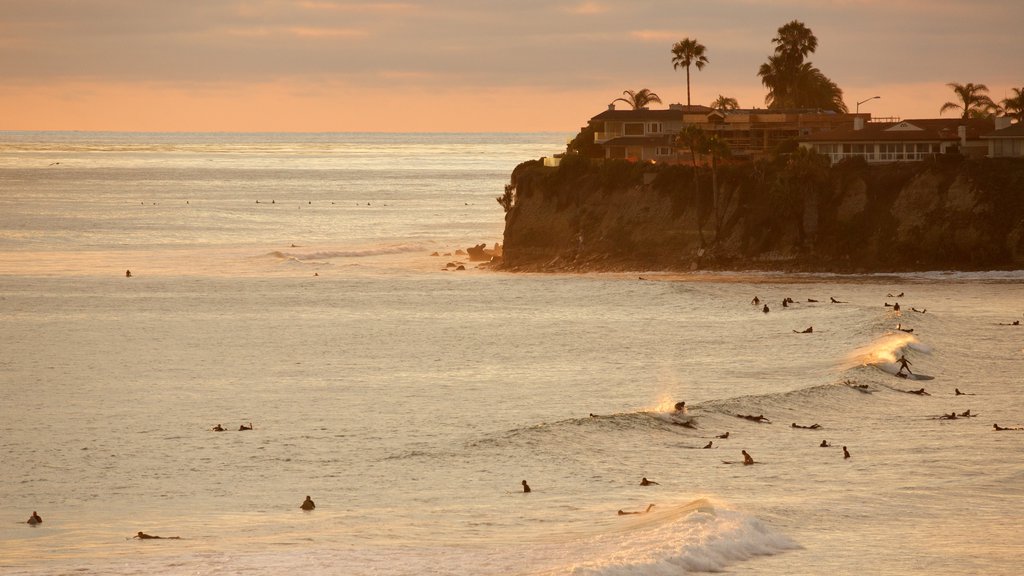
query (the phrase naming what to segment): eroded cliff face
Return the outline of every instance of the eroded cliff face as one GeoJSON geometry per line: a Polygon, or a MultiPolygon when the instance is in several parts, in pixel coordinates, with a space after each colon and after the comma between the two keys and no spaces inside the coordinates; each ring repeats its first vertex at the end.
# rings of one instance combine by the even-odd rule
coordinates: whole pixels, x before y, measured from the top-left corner
{"type": "Polygon", "coordinates": [[[804,169],[782,161],[720,167],[715,175],[709,168],[693,168],[571,162],[558,168],[544,168],[535,162],[523,163],[512,175],[516,200],[506,215],[503,268],[513,270],[750,270],[869,272],[951,269],[964,270],[1024,268],[1024,160],[948,160],[873,167],[862,164],[804,169]]]}

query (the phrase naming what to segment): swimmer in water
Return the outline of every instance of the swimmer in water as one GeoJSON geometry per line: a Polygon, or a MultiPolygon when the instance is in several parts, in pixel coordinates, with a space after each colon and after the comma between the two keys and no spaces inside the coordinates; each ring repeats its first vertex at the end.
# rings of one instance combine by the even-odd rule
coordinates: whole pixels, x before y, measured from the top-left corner
{"type": "Polygon", "coordinates": [[[746,465],[751,465],[755,463],[755,462],[751,456],[745,451],[747,450],[741,450],[742,453],[744,457],[743,464],[746,465]]]}
{"type": "Polygon", "coordinates": [[[32,525],[36,525],[42,523],[42,519],[37,513],[36,511],[33,511],[31,517],[27,520],[27,524],[32,525]]]}
{"type": "Polygon", "coordinates": [[[155,535],[150,535],[140,531],[132,538],[141,540],[146,539],[179,539],[181,538],[176,536],[174,537],[163,537],[155,535]]]}
{"type": "Polygon", "coordinates": [[[617,511],[617,514],[621,516],[622,515],[643,514],[649,512],[654,506],[654,504],[649,504],[645,510],[641,511],[629,511],[629,512],[621,510],[621,509],[617,511]]]}
{"type": "Polygon", "coordinates": [[[311,499],[311,497],[307,495],[303,503],[300,505],[300,509],[308,511],[315,509],[316,505],[311,499]]]}
{"type": "Polygon", "coordinates": [[[770,310],[767,304],[765,304],[762,309],[762,312],[766,314],[769,313],[770,310]]]}
{"type": "Polygon", "coordinates": [[[831,443],[830,445],[824,438],[819,446],[820,447],[831,447],[831,443]]]}
{"type": "Polygon", "coordinates": [[[531,489],[526,480],[522,480],[521,485],[522,483],[523,489],[523,493],[530,493],[531,489]]]}
{"type": "Polygon", "coordinates": [[[645,477],[643,477],[640,483],[641,486],[658,485],[660,484],[656,482],[649,480],[645,477]]]}

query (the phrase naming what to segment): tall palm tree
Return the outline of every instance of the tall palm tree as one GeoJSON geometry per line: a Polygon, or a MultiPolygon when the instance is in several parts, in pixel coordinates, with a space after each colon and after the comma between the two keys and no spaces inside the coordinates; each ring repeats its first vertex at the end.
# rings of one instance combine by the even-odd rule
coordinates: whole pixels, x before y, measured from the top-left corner
{"type": "Polygon", "coordinates": [[[690,68],[693,64],[698,70],[702,70],[709,62],[705,54],[706,48],[695,39],[685,38],[672,46],[672,52],[673,56],[672,61],[674,69],[685,68],[687,81],[687,105],[691,105],[690,90],[690,68]]]}
{"type": "Polygon", "coordinates": [[[641,109],[651,103],[663,103],[659,96],[648,89],[645,88],[638,91],[627,90],[622,93],[629,98],[617,98],[612,102],[622,101],[630,105],[635,110],[641,109]]]}
{"type": "Polygon", "coordinates": [[[710,107],[715,110],[724,111],[737,110],[739,106],[737,99],[731,97],[727,97],[720,94],[716,100],[711,103],[710,107]]]}
{"type": "Polygon", "coordinates": [[[802,63],[807,56],[816,50],[818,43],[817,39],[809,28],[803,23],[798,20],[794,20],[777,29],[778,36],[771,40],[776,44],[775,53],[790,62],[797,64],[802,63]]]}
{"type": "Polygon", "coordinates": [[[1013,96],[1003,99],[1001,103],[1005,115],[1015,118],[1019,122],[1024,122],[1024,88],[1013,88],[1013,96]]]}
{"type": "Polygon", "coordinates": [[[998,108],[988,95],[983,93],[989,91],[985,84],[968,83],[963,85],[958,83],[948,83],[947,86],[953,90],[958,98],[959,102],[948,101],[941,106],[940,114],[950,110],[962,110],[962,120],[974,117],[984,117],[989,115],[998,108]]]}
{"type": "Polygon", "coordinates": [[[797,108],[818,108],[844,113],[849,111],[842,98],[842,89],[809,62],[805,62],[805,58],[816,50],[818,42],[812,31],[801,22],[794,20],[778,29],[778,35],[772,41],[775,45],[774,54],[769,57],[767,62],[761,65],[758,72],[763,84],[768,90],[765,101],[770,109],[797,108]]]}

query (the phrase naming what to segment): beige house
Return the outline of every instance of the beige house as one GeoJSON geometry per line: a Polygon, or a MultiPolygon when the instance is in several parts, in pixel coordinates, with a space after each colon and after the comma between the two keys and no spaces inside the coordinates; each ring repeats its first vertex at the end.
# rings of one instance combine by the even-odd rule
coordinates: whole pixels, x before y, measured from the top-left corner
{"type": "Polygon", "coordinates": [[[996,118],[996,130],[980,137],[988,143],[988,156],[993,158],[1006,157],[1020,158],[1024,156],[1024,123],[1020,122],[1010,124],[1011,119],[1007,117],[996,118]]]}
{"type": "Polygon", "coordinates": [[[833,163],[849,158],[859,157],[871,163],[918,161],[940,154],[958,152],[971,156],[985,156],[988,151],[988,145],[980,136],[993,131],[994,123],[992,119],[917,119],[889,122],[874,122],[866,123],[858,117],[851,128],[813,134],[800,139],[801,146],[812,149],[821,154],[828,156],[833,163]]]}
{"type": "Polygon", "coordinates": [[[675,138],[687,125],[697,125],[707,133],[717,135],[728,144],[733,158],[756,158],[767,154],[786,141],[797,141],[800,137],[820,132],[852,127],[855,118],[867,118],[869,115],[841,114],[812,110],[779,111],[758,109],[722,111],[699,105],[689,106],[674,103],[664,110],[617,110],[612,103],[607,110],[590,119],[589,123],[595,132],[595,143],[603,146],[605,158],[671,163],[690,162],[689,152],[676,147],[675,138]]]}

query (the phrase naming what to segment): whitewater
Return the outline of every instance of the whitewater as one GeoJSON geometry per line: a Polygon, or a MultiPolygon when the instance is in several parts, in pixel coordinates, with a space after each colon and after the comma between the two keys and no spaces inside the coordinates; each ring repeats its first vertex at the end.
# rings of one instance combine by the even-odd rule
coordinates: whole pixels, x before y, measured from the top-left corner
{"type": "Polygon", "coordinates": [[[1024,427],[1024,326],[1024,271],[846,275],[727,273],[509,274],[472,263],[458,250],[502,241],[503,211],[496,201],[516,164],[563,150],[568,134],[192,134],[0,132],[0,572],[7,574],[281,574],[671,575],[706,572],[741,574],[1016,574],[1024,551],[1024,430],[996,431],[992,426],[1024,427]],[[900,354],[931,381],[893,377],[900,354]],[[181,540],[133,540],[138,531],[181,540]],[[313,512],[298,509],[307,494],[317,503],[313,512]],[[35,527],[24,523],[35,510],[44,521],[35,527]]]}

